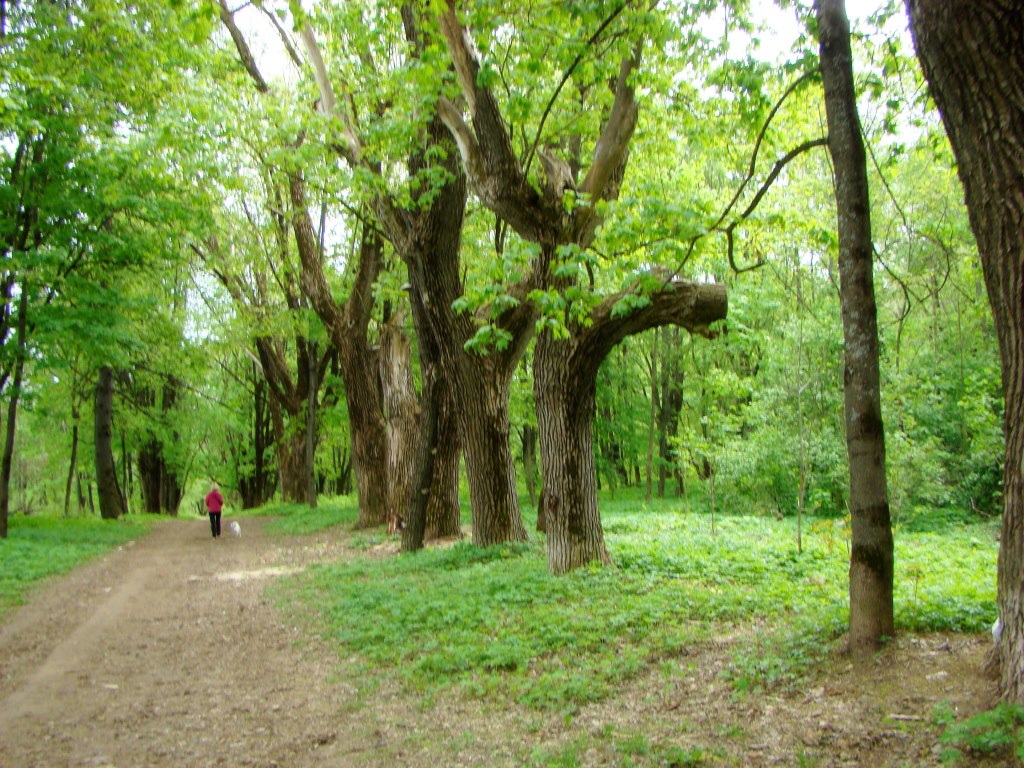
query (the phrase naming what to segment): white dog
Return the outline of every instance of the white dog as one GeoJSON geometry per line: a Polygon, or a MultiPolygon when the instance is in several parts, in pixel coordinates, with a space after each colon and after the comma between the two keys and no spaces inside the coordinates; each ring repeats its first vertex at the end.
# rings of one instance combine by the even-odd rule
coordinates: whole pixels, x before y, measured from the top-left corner
{"type": "Polygon", "coordinates": [[[229,527],[232,533],[237,537],[241,537],[241,529],[240,524],[236,521],[232,521],[229,523],[229,527]]]}

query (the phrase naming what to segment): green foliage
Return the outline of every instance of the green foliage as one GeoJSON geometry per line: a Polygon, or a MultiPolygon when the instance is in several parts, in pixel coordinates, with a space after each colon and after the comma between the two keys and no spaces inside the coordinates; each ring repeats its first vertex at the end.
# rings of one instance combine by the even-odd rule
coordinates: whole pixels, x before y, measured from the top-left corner
{"type": "Polygon", "coordinates": [[[277,504],[267,505],[249,513],[261,516],[274,516],[278,518],[267,527],[270,532],[282,535],[297,535],[310,534],[337,525],[353,525],[358,517],[358,500],[353,497],[326,498],[322,497],[317,500],[317,507],[313,509],[304,504],[277,504]]]}
{"type": "Polygon", "coordinates": [[[978,714],[962,722],[955,722],[955,714],[948,706],[939,708],[932,715],[937,724],[946,728],[941,737],[941,743],[948,746],[940,753],[943,764],[955,765],[968,756],[1003,756],[1014,759],[1016,764],[1024,763],[1024,708],[1019,704],[1002,702],[992,709],[978,714]]]}
{"type": "MultiPolygon", "coordinates": [[[[586,568],[557,579],[548,573],[542,546],[531,544],[480,549],[465,544],[382,560],[378,557],[316,567],[286,587],[318,613],[327,633],[344,653],[362,657],[367,674],[392,674],[426,695],[451,687],[491,701],[513,700],[531,709],[571,714],[588,702],[599,701],[650,664],[723,633],[740,633],[734,660],[726,674],[738,691],[790,686],[823,656],[846,623],[846,548],[830,548],[811,536],[802,555],[795,551],[794,521],[760,516],[729,516],[720,520],[714,537],[706,514],[681,515],[677,501],[643,505],[631,500],[603,503],[607,543],[618,568],[586,568]]],[[[898,533],[896,614],[901,631],[981,631],[995,614],[994,589],[985,575],[994,573],[996,546],[986,530],[976,526],[933,534],[898,533]]]]}
{"type": "Polygon", "coordinates": [[[43,516],[18,516],[10,518],[9,538],[0,541],[0,615],[24,601],[27,591],[41,579],[65,573],[83,562],[142,535],[148,530],[153,518],[125,517],[115,521],[106,521],[93,516],[62,518],[43,516]]]}
{"type": "Polygon", "coordinates": [[[739,694],[758,690],[792,690],[803,682],[807,673],[833,650],[828,640],[839,635],[844,630],[839,612],[835,609],[831,616],[802,618],[796,627],[773,633],[742,644],[725,671],[725,677],[739,694]]]}

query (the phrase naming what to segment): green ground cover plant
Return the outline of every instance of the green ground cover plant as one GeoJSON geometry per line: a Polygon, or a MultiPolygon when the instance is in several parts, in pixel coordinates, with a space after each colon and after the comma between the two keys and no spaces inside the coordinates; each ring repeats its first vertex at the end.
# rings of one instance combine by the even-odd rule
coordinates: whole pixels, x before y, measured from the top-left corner
{"type": "Polygon", "coordinates": [[[989,710],[957,723],[955,712],[948,706],[937,707],[933,715],[936,724],[945,728],[940,742],[945,746],[940,757],[944,765],[960,765],[964,759],[969,759],[974,756],[991,756],[998,755],[1018,765],[1024,764],[1024,708],[1018,704],[1002,702],[989,710]]]}
{"type": "Polygon", "coordinates": [[[291,503],[268,505],[255,510],[247,510],[245,514],[253,516],[272,516],[276,518],[268,524],[268,530],[273,533],[283,535],[298,535],[311,534],[338,524],[352,525],[356,521],[358,514],[358,502],[354,496],[340,496],[319,499],[317,508],[313,509],[306,505],[291,503]]]}
{"type": "Polygon", "coordinates": [[[0,615],[24,602],[27,591],[41,579],[66,572],[85,561],[144,534],[156,517],[131,515],[115,521],[105,521],[96,516],[79,516],[67,518],[52,516],[18,516],[10,518],[9,538],[0,541],[0,615]]]}
{"type": "MultiPolygon", "coordinates": [[[[791,685],[827,651],[846,625],[848,555],[844,549],[807,536],[802,554],[797,552],[795,520],[736,515],[717,519],[713,536],[708,514],[684,514],[679,503],[644,504],[621,498],[602,502],[607,542],[617,567],[583,569],[561,578],[548,574],[541,535],[528,544],[481,549],[464,544],[391,558],[367,557],[314,568],[285,587],[299,593],[341,651],[363,659],[367,675],[393,674],[427,696],[454,686],[469,695],[497,702],[512,700],[537,711],[573,712],[588,702],[599,701],[649,665],[723,633],[739,637],[737,654],[726,674],[738,691],[791,685]]],[[[997,546],[991,524],[958,525],[940,533],[897,531],[896,611],[899,631],[984,631],[995,618],[995,574],[997,546]]]]}

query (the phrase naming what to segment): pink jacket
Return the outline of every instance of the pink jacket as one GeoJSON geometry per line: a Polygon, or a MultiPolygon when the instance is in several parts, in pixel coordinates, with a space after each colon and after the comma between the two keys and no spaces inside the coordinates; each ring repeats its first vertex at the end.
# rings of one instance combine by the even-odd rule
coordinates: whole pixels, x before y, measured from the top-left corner
{"type": "Polygon", "coordinates": [[[220,513],[222,509],[224,501],[222,496],[218,489],[212,489],[205,498],[205,505],[210,513],[220,513]]]}

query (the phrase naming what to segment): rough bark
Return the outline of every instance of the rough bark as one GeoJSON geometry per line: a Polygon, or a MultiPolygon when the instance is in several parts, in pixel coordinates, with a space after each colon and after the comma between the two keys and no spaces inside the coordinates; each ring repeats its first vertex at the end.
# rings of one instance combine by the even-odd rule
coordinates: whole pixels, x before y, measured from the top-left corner
{"type": "Polygon", "coordinates": [[[368,331],[373,303],[373,287],[382,266],[383,243],[376,232],[364,231],[361,241],[355,280],[348,299],[341,307],[336,303],[327,282],[320,256],[320,249],[307,207],[304,179],[300,172],[290,174],[290,192],[292,207],[292,227],[301,261],[303,289],[327,330],[336,349],[343,380],[349,417],[353,466],[355,470],[359,500],[358,528],[382,525],[387,519],[388,454],[387,443],[388,439],[382,391],[379,376],[379,350],[370,347],[368,331]]]}
{"type": "Polygon", "coordinates": [[[548,543],[548,568],[557,575],[594,561],[610,563],[604,541],[597,501],[593,441],[596,380],[599,367],[611,350],[627,336],[671,323],[685,327],[692,332],[707,334],[709,324],[726,316],[727,299],[724,285],[699,285],[674,279],[650,296],[650,304],[623,315],[613,311],[622,295],[610,297],[595,309],[588,326],[575,329],[568,340],[556,340],[547,332],[537,339],[534,364],[534,392],[536,401],[544,485],[543,504],[548,543]]]}
{"type": "MultiPolygon", "coordinates": [[[[450,437],[456,420],[460,431],[470,495],[474,544],[486,546],[527,539],[519,505],[509,437],[508,401],[512,371],[525,350],[532,329],[532,311],[527,308],[508,313],[498,322],[511,333],[513,341],[505,351],[495,350],[483,357],[464,348],[476,331],[472,317],[452,311],[452,303],[463,294],[459,271],[459,249],[467,190],[465,176],[451,149],[451,140],[438,120],[431,125],[430,144],[449,148],[445,169],[452,175],[452,181],[446,184],[400,251],[409,268],[414,313],[423,313],[416,326],[422,352],[430,349],[447,398],[441,400],[442,414],[449,415],[439,423],[438,440],[444,442],[445,429],[450,437]]],[[[438,501],[445,525],[437,530],[438,535],[459,535],[456,501],[458,456],[449,450],[444,461],[434,464],[437,471],[443,470],[443,497],[438,501]]],[[[418,169],[423,160],[415,157],[410,167],[418,169]]]]}
{"type": "Polygon", "coordinates": [[[659,423],[659,460],[658,497],[666,496],[666,482],[669,475],[676,479],[675,493],[677,497],[682,495],[682,477],[676,452],[675,443],[678,432],[679,419],[683,404],[683,373],[679,359],[679,334],[676,328],[663,328],[662,333],[662,341],[664,348],[662,353],[660,410],[658,419],[659,423]]]}
{"type": "Polygon", "coordinates": [[[114,391],[113,374],[111,366],[102,366],[98,373],[94,405],[95,441],[95,464],[97,483],[97,493],[101,518],[106,519],[116,519],[126,513],[125,501],[118,483],[115,463],[113,455],[112,436],[113,400],[114,391]]]}
{"type": "Polygon", "coordinates": [[[382,328],[380,342],[380,362],[387,435],[387,506],[389,513],[402,514],[409,499],[413,482],[416,458],[414,454],[419,436],[420,408],[412,377],[412,354],[411,345],[402,328],[402,314],[391,317],[382,328]]]}
{"type": "MultiPolygon", "coordinates": [[[[465,407],[455,407],[463,436],[475,431],[500,436],[504,432],[506,444],[495,462],[475,459],[467,447],[467,473],[470,477],[475,542],[488,544],[524,538],[511,463],[502,460],[507,454],[507,374],[521,355],[529,336],[532,312],[522,310],[503,320],[506,325],[514,322],[516,341],[496,365],[500,376],[481,375],[463,345],[475,332],[471,319],[453,314],[450,304],[462,294],[459,278],[459,245],[466,198],[466,180],[453,153],[448,151],[441,162],[452,178],[439,191],[424,185],[411,191],[414,201],[421,202],[420,196],[428,192],[435,197],[429,204],[403,209],[382,185],[371,203],[376,220],[410,271],[411,294],[419,293],[418,303],[413,300],[413,311],[424,315],[415,319],[421,351],[434,345],[439,363],[438,376],[447,379],[444,389],[463,405],[469,399],[492,402],[505,393],[505,406],[482,410],[477,415],[495,422],[482,424],[472,418],[465,407]]],[[[302,40],[316,73],[322,108],[338,120],[341,136],[334,148],[352,168],[379,177],[381,172],[364,158],[354,117],[346,112],[347,98],[338,98],[311,29],[302,29],[302,40]]],[[[457,455],[443,436],[452,420],[443,418],[452,401],[441,398],[437,435],[447,453],[434,454],[435,477],[431,486],[443,489],[429,507],[441,514],[451,530],[458,527],[457,492],[457,455]]],[[[433,149],[450,141],[445,129],[435,120],[422,151],[410,157],[410,178],[424,168],[433,149]]],[[[423,44],[411,3],[401,9],[408,39],[415,54],[423,44]]]]}
{"type": "Polygon", "coordinates": [[[537,506],[537,460],[536,456],[537,428],[531,424],[524,424],[522,431],[522,454],[525,480],[531,505],[537,506]]]}
{"type": "Polygon", "coordinates": [[[433,385],[439,389],[437,423],[434,433],[434,441],[431,445],[431,453],[433,458],[431,482],[426,513],[425,540],[462,537],[461,516],[458,490],[459,472],[463,446],[459,424],[457,399],[447,375],[441,374],[433,385]]]}
{"type": "Polygon", "coordinates": [[[423,286],[423,259],[415,258],[409,260],[410,296],[417,336],[420,341],[421,376],[422,380],[420,429],[413,479],[405,506],[407,525],[402,538],[403,551],[414,551],[422,547],[425,540],[461,536],[460,515],[458,496],[458,473],[462,444],[455,398],[450,379],[440,366],[440,349],[436,334],[430,327],[431,317],[423,303],[425,296],[423,286]]]}
{"type": "Polygon", "coordinates": [[[237,488],[241,497],[243,509],[251,509],[262,505],[271,497],[275,486],[267,472],[265,454],[268,447],[273,447],[274,441],[272,424],[266,392],[266,383],[253,362],[252,367],[253,397],[249,441],[253,452],[251,470],[248,464],[247,452],[243,449],[241,457],[236,455],[236,470],[237,488]]]}
{"type": "Polygon", "coordinates": [[[510,442],[509,400],[511,376],[501,361],[484,358],[474,361],[464,357],[460,362],[460,383],[463,387],[462,402],[462,419],[466,466],[473,512],[473,543],[484,547],[506,542],[527,540],[528,536],[522,520],[515,480],[514,462],[510,442]]]}
{"type": "Polygon", "coordinates": [[[849,28],[843,0],[817,0],[820,58],[829,136],[829,150],[833,160],[838,224],[841,310],[845,344],[844,394],[848,460],[850,474],[851,552],[849,575],[850,616],[849,649],[856,656],[876,650],[894,631],[893,598],[893,545],[886,481],[884,432],[881,414],[876,306],[873,287],[873,251],[865,151],[856,107],[849,28]]]}
{"type": "MultiPolygon", "coordinates": [[[[187,477],[180,477],[176,468],[168,459],[167,455],[163,454],[161,458],[162,467],[161,490],[161,507],[173,516],[177,516],[183,492],[182,485],[187,482],[187,477]]],[[[171,440],[176,444],[180,439],[180,434],[176,428],[177,420],[173,411],[174,406],[177,399],[179,383],[174,376],[170,376],[164,383],[162,394],[161,412],[171,428],[171,440]]]]}
{"type": "Polygon", "coordinates": [[[14,365],[14,375],[8,392],[9,396],[6,418],[3,454],[0,460],[0,539],[7,538],[10,500],[10,483],[15,442],[17,413],[22,386],[26,345],[27,317],[27,297],[26,288],[22,285],[22,293],[19,303],[16,337],[15,341],[17,350],[14,365]]]}
{"type": "Polygon", "coordinates": [[[158,514],[160,510],[161,467],[159,455],[159,444],[152,439],[140,448],[138,458],[139,472],[139,482],[143,499],[143,511],[150,514],[158,514]]]}
{"type": "Polygon", "coordinates": [[[68,474],[66,482],[64,506],[64,517],[69,516],[71,500],[74,482],[77,472],[77,461],[79,438],[79,414],[77,405],[72,405],[72,432],[71,451],[69,461],[68,474]]]}
{"type": "Polygon", "coordinates": [[[997,602],[1003,629],[997,649],[1000,669],[1000,689],[1003,699],[1024,704],[1024,465],[1024,256],[1024,240],[1021,236],[1024,219],[1024,6],[1015,0],[907,0],[907,6],[916,49],[932,95],[939,110],[957,160],[971,224],[976,239],[999,342],[1003,385],[1005,450],[1002,529],[998,566],[997,602]]]}
{"type": "Polygon", "coordinates": [[[271,418],[274,434],[274,445],[278,474],[278,484],[284,501],[299,503],[305,502],[307,466],[306,459],[305,433],[301,418],[301,412],[294,412],[286,407],[286,403],[272,396],[270,404],[271,418]]]}
{"type": "MultiPolygon", "coordinates": [[[[512,292],[522,302],[509,315],[506,325],[519,344],[518,324],[534,321],[525,298],[532,289],[569,288],[552,277],[551,267],[559,245],[589,246],[600,223],[599,204],[617,197],[638,115],[632,79],[640,59],[640,45],[622,59],[614,87],[615,99],[597,138],[586,176],[577,185],[578,157],[565,160],[546,150],[536,153],[545,172],[539,189],[535,188],[515,152],[497,99],[480,76],[480,63],[470,34],[457,17],[454,0],[450,0],[440,16],[441,28],[471,122],[467,122],[461,108],[444,96],[438,102],[438,114],[457,145],[468,184],[481,202],[522,237],[541,246],[529,273],[512,292]],[[567,211],[564,195],[576,190],[576,205],[567,211]]],[[[585,345],[585,329],[570,328],[573,338],[561,345],[540,338],[535,359],[535,375],[543,482],[541,519],[548,528],[549,564],[557,573],[592,559],[607,560],[598,518],[583,500],[594,496],[592,429],[593,415],[593,380],[570,384],[578,372],[568,361],[566,346],[585,345]],[[572,392],[580,397],[576,403],[565,402],[572,392]],[[544,455],[549,451],[569,451],[567,455],[544,455]]],[[[489,360],[459,375],[486,375],[489,396],[464,405],[464,412],[491,419],[490,434],[467,432],[467,462],[487,462],[490,472],[512,472],[508,445],[507,400],[509,367],[489,360]]],[[[499,491],[485,482],[475,489],[479,495],[499,491]]],[[[515,486],[503,490],[511,504],[515,496],[515,486]]],[[[582,145],[576,136],[569,147],[582,145]]]]}

